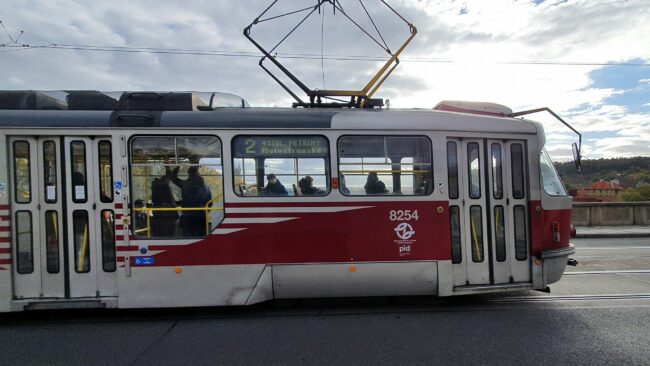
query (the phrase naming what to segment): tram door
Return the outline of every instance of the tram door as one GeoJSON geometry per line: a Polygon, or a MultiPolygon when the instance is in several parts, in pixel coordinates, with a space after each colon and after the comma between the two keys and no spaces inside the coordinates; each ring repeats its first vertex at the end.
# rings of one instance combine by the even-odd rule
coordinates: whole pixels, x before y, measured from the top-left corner
{"type": "Polygon", "coordinates": [[[525,143],[521,141],[513,141],[474,139],[448,139],[447,147],[451,233],[452,266],[455,286],[501,284],[530,281],[530,264],[528,256],[527,203],[525,153],[525,143]]]}
{"type": "Polygon", "coordinates": [[[27,138],[18,137],[9,139],[12,212],[12,239],[14,267],[14,284],[16,298],[64,297],[65,293],[62,234],[62,202],[60,168],[60,137],[27,138]]]}
{"type": "Polygon", "coordinates": [[[10,142],[10,171],[12,190],[12,238],[14,251],[14,286],[16,298],[55,298],[108,296],[115,295],[115,259],[112,193],[112,170],[110,140],[98,138],[93,139],[82,137],[11,137],[10,142]],[[104,177],[99,173],[104,170],[104,177]]]}

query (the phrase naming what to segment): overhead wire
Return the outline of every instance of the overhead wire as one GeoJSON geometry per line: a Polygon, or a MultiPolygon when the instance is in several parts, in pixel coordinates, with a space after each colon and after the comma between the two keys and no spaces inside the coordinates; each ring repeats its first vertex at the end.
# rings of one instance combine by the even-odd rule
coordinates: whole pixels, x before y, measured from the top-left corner
{"type": "MultiPolygon", "coordinates": [[[[70,50],[96,52],[139,53],[203,56],[238,57],[257,58],[261,57],[260,52],[225,50],[146,47],[89,45],[55,43],[19,29],[12,27],[18,31],[21,37],[26,36],[43,41],[44,45],[24,43],[20,44],[15,42],[21,38],[12,36],[4,22],[0,19],[0,26],[11,42],[6,43],[0,43],[0,53],[28,50],[70,50]]],[[[577,66],[611,66],[634,67],[650,67],[650,62],[615,62],[581,61],[525,60],[496,60],[492,61],[478,60],[473,63],[484,63],[515,65],[577,66]]],[[[324,54],[300,53],[288,53],[277,53],[275,57],[290,59],[345,61],[385,62],[388,58],[384,56],[324,54]]],[[[445,58],[440,58],[411,56],[399,58],[401,62],[425,63],[446,63],[450,64],[468,61],[445,58]]],[[[335,6],[340,12],[343,7],[335,6]]]]}

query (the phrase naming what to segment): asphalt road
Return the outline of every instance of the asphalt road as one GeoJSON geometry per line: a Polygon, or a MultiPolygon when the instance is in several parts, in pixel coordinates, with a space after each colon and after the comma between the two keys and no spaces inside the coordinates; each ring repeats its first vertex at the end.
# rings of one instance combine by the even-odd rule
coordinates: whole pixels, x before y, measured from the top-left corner
{"type": "Polygon", "coordinates": [[[565,365],[619,364],[650,365],[650,238],[644,239],[576,239],[578,266],[551,288],[551,294],[529,291],[517,293],[440,299],[432,297],[308,300],[292,303],[268,303],[246,308],[213,308],[158,310],[35,312],[0,316],[0,365],[59,364],[63,365],[112,364],[156,365],[161,364],[225,365],[232,364],[302,365],[321,364],[405,364],[565,365]]]}

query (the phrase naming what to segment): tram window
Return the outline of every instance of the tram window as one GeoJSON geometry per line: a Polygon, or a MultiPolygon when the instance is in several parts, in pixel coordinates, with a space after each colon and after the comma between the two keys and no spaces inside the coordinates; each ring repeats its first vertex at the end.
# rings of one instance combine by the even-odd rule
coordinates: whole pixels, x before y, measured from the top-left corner
{"type": "Polygon", "coordinates": [[[461,230],[460,221],[460,213],[459,206],[450,206],[451,243],[452,255],[452,263],[457,264],[462,262],[461,230]]]}
{"type": "Polygon", "coordinates": [[[324,136],[237,136],[233,140],[234,191],[239,196],[325,196],[329,191],[329,142],[324,136]]]}
{"type": "Polygon", "coordinates": [[[32,214],[28,211],[16,211],[16,224],[15,228],[16,232],[17,270],[18,274],[28,274],[33,273],[34,269],[33,247],[32,224],[32,214]]]}
{"type": "Polygon", "coordinates": [[[57,199],[57,173],[56,150],[56,146],[54,141],[45,141],[43,144],[43,155],[44,189],[45,202],[50,203],[56,203],[57,199]]]}
{"type": "Polygon", "coordinates": [[[514,207],[514,217],[515,239],[515,256],[517,260],[522,261],[527,259],[527,244],[526,221],[526,211],[524,205],[518,205],[514,207]]]}
{"type": "Polygon", "coordinates": [[[132,209],[134,213],[133,229],[137,237],[158,238],[191,237],[203,237],[213,230],[223,219],[223,178],[221,143],[217,137],[211,136],[140,136],[132,139],[130,146],[131,170],[132,209]]]}
{"type": "Polygon", "coordinates": [[[494,226],[495,237],[496,257],[497,261],[501,262],[506,260],[506,240],[505,236],[504,215],[504,210],[503,206],[494,206],[494,226]]]}
{"type": "Polygon", "coordinates": [[[99,182],[100,198],[101,202],[109,203],[113,201],[113,187],[112,154],[111,142],[106,140],[98,142],[99,170],[99,182]]]}
{"type": "Polygon", "coordinates": [[[46,265],[48,273],[59,273],[60,269],[59,235],[58,215],[57,211],[49,210],[45,212],[46,250],[46,265]]]}
{"type": "Polygon", "coordinates": [[[482,210],[481,206],[470,206],[470,223],[471,246],[472,258],[473,262],[483,262],[484,258],[483,241],[482,218],[482,210]]]}
{"type": "Polygon", "coordinates": [[[468,186],[470,198],[475,199],[481,198],[480,166],[480,162],[479,147],[478,143],[468,143],[467,146],[468,167],[469,186],[468,186]]]}
{"type": "Polygon", "coordinates": [[[455,199],[459,198],[458,177],[458,170],[457,147],[456,142],[451,141],[447,143],[447,161],[448,173],[449,199],[455,199]]]}
{"type": "Polygon", "coordinates": [[[90,270],[90,237],[88,217],[88,212],[84,210],[74,210],[73,215],[74,255],[75,269],[76,273],[88,273],[90,270]]]}
{"type": "Polygon", "coordinates": [[[522,145],[517,143],[511,145],[511,158],[512,172],[513,198],[518,199],[524,198],[524,181],[523,152],[522,145]]]}
{"type": "Polygon", "coordinates": [[[105,272],[114,272],[116,269],[116,259],[115,236],[114,213],[112,210],[101,210],[101,227],[102,249],[102,267],[105,272]]]}
{"type": "Polygon", "coordinates": [[[546,193],[552,196],[566,196],[567,194],[564,186],[558,175],[548,154],[544,148],[540,155],[540,167],[542,180],[544,189],[546,193]]]}
{"type": "Polygon", "coordinates": [[[501,145],[496,143],[491,145],[491,153],[492,175],[493,197],[496,199],[502,199],[503,197],[502,167],[502,156],[501,145]]]}
{"type": "Polygon", "coordinates": [[[430,140],[425,137],[413,136],[343,136],[338,143],[340,190],[345,195],[429,195],[433,190],[433,170],[430,140]]]}
{"type": "Polygon", "coordinates": [[[31,202],[31,170],[30,147],[29,143],[26,141],[15,141],[13,145],[14,161],[14,191],[15,201],[18,203],[27,203],[31,202]]]}
{"type": "Polygon", "coordinates": [[[72,200],[76,203],[83,203],[87,201],[87,182],[86,159],[86,149],[85,142],[81,141],[73,141],[70,143],[71,157],[72,185],[73,192],[72,200]]]}

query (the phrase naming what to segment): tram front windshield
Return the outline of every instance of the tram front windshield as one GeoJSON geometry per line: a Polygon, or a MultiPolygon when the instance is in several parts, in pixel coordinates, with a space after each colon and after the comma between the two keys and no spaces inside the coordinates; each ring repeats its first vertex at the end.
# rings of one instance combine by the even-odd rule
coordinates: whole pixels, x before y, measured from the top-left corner
{"type": "Polygon", "coordinates": [[[567,193],[563,184],[558,174],[553,165],[553,163],[549,156],[547,151],[543,149],[540,156],[540,167],[543,186],[546,193],[552,196],[566,196],[567,193]]]}

